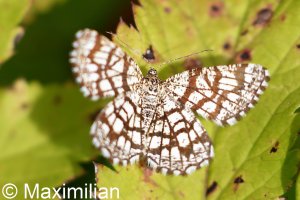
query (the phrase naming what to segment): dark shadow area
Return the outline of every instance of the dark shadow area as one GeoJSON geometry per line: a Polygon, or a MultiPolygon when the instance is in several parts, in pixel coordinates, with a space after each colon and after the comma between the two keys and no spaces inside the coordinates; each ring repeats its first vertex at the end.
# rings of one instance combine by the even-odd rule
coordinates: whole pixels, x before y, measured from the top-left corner
{"type": "Polygon", "coordinates": [[[93,102],[83,96],[79,91],[78,87],[71,85],[69,86],[62,86],[59,88],[56,86],[45,86],[43,92],[35,102],[29,117],[30,117],[41,131],[48,139],[47,144],[53,144],[58,152],[64,152],[64,155],[68,162],[73,163],[74,172],[80,166],[84,172],[78,177],[70,177],[71,180],[65,180],[65,185],[59,186],[67,189],[67,188],[72,187],[85,189],[86,185],[84,184],[95,184],[95,170],[93,162],[104,165],[112,169],[114,169],[107,159],[99,156],[100,152],[92,145],[92,139],[89,133],[90,128],[97,115],[99,114],[101,110],[111,99],[108,98],[93,102]],[[90,161],[82,163],[85,159],[90,161]]]}
{"type": "MultiPolygon", "coordinates": [[[[112,169],[113,169],[112,165],[110,164],[108,160],[101,156],[97,156],[96,158],[89,162],[80,164],[80,165],[84,171],[84,173],[80,176],[70,181],[64,185],[63,185],[59,187],[72,188],[81,188],[81,190],[78,189],[76,192],[76,196],[74,195],[73,195],[68,199],[73,200],[78,199],[78,197],[80,197],[82,191],[84,194],[86,187],[89,191],[89,189],[92,185],[93,187],[96,186],[96,178],[94,162],[98,164],[101,164],[107,166],[112,169]]],[[[88,198],[85,200],[95,200],[92,198],[88,198]]],[[[63,195],[62,191],[60,194],[63,195]]],[[[83,193],[82,197],[84,195],[83,193]]],[[[88,194],[87,194],[88,196],[90,195],[88,194]]]]}
{"type": "Polygon", "coordinates": [[[38,15],[33,23],[25,27],[25,34],[23,38],[17,46],[15,55],[9,60],[1,66],[0,81],[0,85],[9,85],[16,79],[22,77],[29,81],[36,80],[44,84],[56,82],[63,82],[72,78],[70,67],[68,60],[72,42],[74,38],[74,34],[80,29],[89,28],[95,29],[102,33],[109,31],[114,32],[121,17],[127,24],[133,24],[133,17],[130,0],[84,0],[70,0],[65,3],[54,7],[47,13],[38,15]]]}
{"type": "Polygon", "coordinates": [[[297,156],[299,156],[300,144],[300,123],[299,125],[300,118],[300,114],[297,112],[295,112],[295,117],[292,123],[291,128],[290,130],[292,134],[291,135],[289,145],[289,150],[286,156],[285,160],[283,164],[281,176],[282,176],[282,185],[288,185],[288,187],[284,188],[287,192],[282,196],[288,199],[296,199],[296,187],[295,183],[299,177],[300,163],[295,164],[290,162],[294,160],[293,159],[292,157],[297,156]],[[289,182],[286,181],[286,177],[291,177],[291,174],[295,174],[289,182]],[[288,170],[292,168],[294,167],[295,170],[291,171],[292,170],[288,170]],[[295,171],[297,171],[296,175],[295,171]]]}
{"type": "MultiPolygon", "coordinates": [[[[81,194],[82,191],[84,193],[85,189],[86,188],[90,188],[88,187],[93,186],[96,184],[95,179],[95,175],[94,166],[93,162],[90,162],[86,163],[82,163],[81,166],[83,168],[84,172],[82,175],[69,182],[64,185],[58,187],[71,188],[76,188],[76,195],[72,193],[70,193],[71,195],[71,197],[67,199],[74,200],[79,198],[77,197],[84,196],[85,194],[81,194]],[[81,190],[79,189],[77,188],[81,188],[81,190]]],[[[62,196],[64,195],[63,192],[60,192],[61,197],[62,196]]],[[[87,200],[94,200],[91,198],[87,198],[87,200]]],[[[88,194],[86,195],[88,196],[90,195],[88,194]]]]}
{"type": "Polygon", "coordinates": [[[83,97],[77,86],[51,86],[45,87],[39,98],[35,102],[29,117],[31,118],[42,133],[47,134],[47,137],[51,143],[56,145],[59,148],[67,149],[70,153],[70,156],[75,160],[77,160],[87,156],[90,158],[94,157],[93,153],[97,152],[92,145],[92,140],[89,131],[92,124],[95,119],[95,117],[100,111],[111,99],[102,99],[96,102],[95,102],[83,97]]]}

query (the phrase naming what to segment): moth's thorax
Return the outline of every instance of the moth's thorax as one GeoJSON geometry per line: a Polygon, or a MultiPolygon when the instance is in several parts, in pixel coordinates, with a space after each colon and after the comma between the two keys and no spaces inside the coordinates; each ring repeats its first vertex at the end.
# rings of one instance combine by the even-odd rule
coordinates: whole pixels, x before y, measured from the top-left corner
{"type": "Polygon", "coordinates": [[[147,74],[146,77],[143,78],[141,82],[141,88],[142,106],[143,126],[146,128],[150,126],[150,123],[152,120],[156,111],[155,110],[159,101],[161,97],[162,92],[162,81],[158,78],[156,70],[152,69],[150,69],[147,74]]]}
{"type": "Polygon", "coordinates": [[[142,81],[144,91],[151,95],[156,95],[159,91],[161,85],[161,81],[158,77],[156,71],[154,69],[150,69],[147,75],[142,81]]]}

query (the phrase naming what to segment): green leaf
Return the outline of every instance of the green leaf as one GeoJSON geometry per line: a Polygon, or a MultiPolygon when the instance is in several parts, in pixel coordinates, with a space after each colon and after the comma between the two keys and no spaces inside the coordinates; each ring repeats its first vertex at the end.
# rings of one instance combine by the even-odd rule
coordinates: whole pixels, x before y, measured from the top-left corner
{"type": "Polygon", "coordinates": [[[101,106],[101,102],[93,103],[85,99],[76,87],[72,85],[66,85],[62,86],[56,85],[43,87],[37,83],[28,84],[21,80],[8,89],[0,89],[0,106],[1,110],[0,121],[0,178],[0,187],[7,183],[13,183],[17,185],[22,194],[25,182],[33,189],[35,184],[40,184],[40,187],[55,187],[83,173],[79,163],[90,161],[95,154],[89,135],[89,127],[93,120],[95,111],[98,111],[101,106]]]}
{"type": "Polygon", "coordinates": [[[48,12],[54,7],[57,5],[61,5],[67,1],[69,0],[34,0],[31,5],[31,9],[30,10],[26,16],[26,17],[23,21],[24,24],[29,24],[35,21],[39,14],[43,13],[47,13],[48,12]]]}
{"type": "Polygon", "coordinates": [[[296,199],[300,199],[300,178],[298,177],[296,184],[296,199]]]}
{"type": "Polygon", "coordinates": [[[1,10],[0,15],[0,29],[1,33],[0,42],[0,63],[2,63],[12,55],[15,43],[18,39],[18,36],[21,36],[23,33],[23,29],[19,27],[18,26],[18,25],[24,16],[29,7],[31,1],[27,0],[10,0],[8,1],[4,0],[0,0],[0,6],[1,10]]]}
{"type": "MultiPolygon", "coordinates": [[[[84,171],[86,163],[96,156],[96,151],[92,146],[89,134],[90,126],[101,108],[106,104],[107,100],[92,103],[79,92],[79,87],[65,82],[72,80],[70,64],[68,62],[68,57],[75,32],[79,29],[87,27],[106,30],[113,27],[119,19],[119,14],[126,11],[125,7],[129,5],[129,1],[69,0],[27,0],[26,2],[31,5],[29,20],[34,17],[33,21],[22,22],[25,26],[26,33],[15,51],[17,52],[13,57],[1,65],[0,74],[0,112],[0,187],[9,182],[16,184],[20,190],[17,199],[23,199],[21,195],[25,182],[33,187],[37,182],[40,186],[57,187],[68,181],[67,187],[72,184],[75,177],[79,186],[84,187],[84,183],[89,183],[93,177],[88,177],[84,171]],[[13,84],[21,77],[27,80],[13,84]],[[113,13],[110,8],[115,8],[113,13]],[[76,179],[79,175],[82,179],[76,179]]],[[[14,28],[22,20],[16,21],[15,17],[21,14],[17,11],[25,5],[23,0],[0,1],[0,37],[1,49],[5,47],[6,42],[3,25],[14,28]]],[[[4,198],[0,193],[0,199],[4,198]]]]}
{"type": "MultiPolygon", "coordinates": [[[[118,43],[146,70],[150,67],[132,49],[144,52],[151,43],[158,63],[207,49],[213,49],[213,52],[203,53],[196,57],[205,66],[242,62],[260,63],[270,71],[271,79],[269,86],[254,109],[249,112],[245,118],[232,127],[218,127],[211,122],[201,120],[212,139],[215,149],[215,157],[207,169],[201,169],[194,175],[176,178],[157,174],[149,175],[156,182],[166,182],[170,185],[176,185],[177,180],[185,181],[183,185],[177,186],[184,191],[194,191],[193,199],[273,199],[284,194],[293,183],[292,179],[296,174],[300,159],[299,147],[292,148],[300,128],[300,118],[296,110],[300,105],[299,99],[300,93],[300,25],[300,2],[296,0],[279,1],[275,0],[261,1],[205,1],[189,0],[177,1],[141,0],[141,6],[133,5],[135,20],[138,31],[121,22],[117,32],[118,37],[113,38],[118,43]]],[[[137,197],[144,194],[148,197],[155,197],[167,199],[178,199],[176,186],[167,190],[163,187],[153,187],[145,183],[141,186],[143,171],[135,166],[127,170],[117,167],[118,174],[104,168],[100,168],[98,173],[99,187],[111,186],[124,188],[122,199],[132,199],[134,190],[137,197]],[[167,192],[174,195],[164,196],[167,192]],[[153,190],[153,194],[145,191],[153,190]]],[[[182,61],[170,65],[156,66],[162,79],[184,70],[184,65],[182,61]]]]}
{"type": "MultiPolygon", "coordinates": [[[[17,78],[24,78],[29,81],[33,80],[43,83],[63,83],[67,81],[73,80],[68,59],[75,33],[79,30],[87,27],[105,31],[112,28],[118,22],[120,13],[125,12],[124,7],[129,6],[129,2],[121,0],[113,1],[85,0],[87,1],[77,0],[37,0],[30,11],[31,17],[35,17],[32,23],[26,22],[26,33],[16,50],[17,54],[1,66],[0,77],[0,85],[8,86],[14,82],[17,78]],[[44,11],[37,11],[36,5],[44,4],[44,11]]],[[[0,37],[2,39],[2,32],[0,37]]]]}
{"type": "MultiPolygon", "coordinates": [[[[157,199],[192,199],[195,197],[195,193],[198,194],[204,194],[205,192],[203,187],[190,187],[193,185],[197,185],[201,182],[205,182],[203,180],[205,171],[198,171],[190,176],[190,180],[185,177],[175,176],[170,176],[166,177],[159,174],[148,169],[141,170],[138,166],[131,166],[125,167],[117,166],[116,168],[117,172],[110,169],[110,168],[100,165],[96,165],[98,173],[96,174],[98,178],[97,183],[99,186],[106,187],[109,189],[114,188],[118,188],[119,190],[120,199],[129,199],[133,200],[148,199],[152,198],[157,199]],[[124,178],[129,178],[125,181],[124,178]]],[[[116,193],[111,199],[117,199],[116,193]]],[[[102,195],[105,195],[104,191],[102,195]]],[[[106,196],[102,196],[103,199],[106,196]]]]}

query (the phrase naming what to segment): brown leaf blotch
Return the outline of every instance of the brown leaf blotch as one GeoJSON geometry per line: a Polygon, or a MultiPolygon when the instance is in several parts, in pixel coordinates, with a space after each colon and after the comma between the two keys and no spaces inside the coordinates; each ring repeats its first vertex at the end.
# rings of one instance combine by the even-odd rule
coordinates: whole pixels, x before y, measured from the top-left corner
{"type": "Polygon", "coordinates": [[[246,29],[241,32],[241,36],[244,36],[249,32],[248,29],[246,29]]]}
{"type": "Polygon", "coordinates": [[[223,46],[223,49],[226,50],[230,50],[231,48],[231,44],[229,42],[225,42],[223,46]]]}
{"type": "Polygon", "coordinates": [[[273,15],[273,10],[272,12],[271,8],[264,8],[260,10],[259,10],[256,15],[256,19],[252,22],[253,26],[264,26],[269,23],[273,15]]]}
{"type": "Polygon", "coordinates": [[[29,104],[27,102],[23,102],[20,107],[21,107],[22,110],[25,110],[29,108],[29,104]]]}
{"type": "Polygon", "coordinates": [[[285,21],[286,17],[286,14],[284,12],[282,15],[281,13],[280,19],[282,22],[285,21]]]}
{"type": "Polygon", "coordinates": [[[206,192],[206,196],[210,195],[212,193],[216,190],[218,185],[216,181],[212,181],[214,182],[207,188],[206,192]]]}
{"type": "Polygon", "coordinates": [[[274,145],[272,147],[270,151],[270,153],[276,153],[278,149],[279,145],[279,143],[277,140],[274,145]]]}
{"type": "Polygon", "coordinates": [[[237,57],[236,60],[238,63],[243,62],[247,62],[251,60],[252,59],[251,55],[251,51],[249,49],[245,49],[243,50],[240,52],[239,52],[237,57]]]}
{"type": "Polygon", "coordinates": [[[169,7],[165,7],[164,10],[164,12],[168,14],[171,13],[172,9],[169,7]]]}
{"type": "Polygon", "coordinates": [[[143,176],[144,174],[143,179],[144,182],[152,185],[156,187],[158,187],[158,185],[155,181],[151,179],[151,177],[153,173],[153,171],[151,169],[147,168],[143,168],[143,176]]]}
{"type": "Polygon", "coordinates": [[[186,60],[185,58],[183,65],[186,70],[190,70],[196,68],[200,68],[202,65],[201,61],[199,59],[193,58],[187,58],[186,60]]]}
{"type": "Polygon", "coordinates": [[[181,197],[184,198],[185,196],[184,192],[180,191],[178,192],[181,197]]]}
{"type": "Polygon", "coordinates": [[[234,184],[233,189],[235,193],[238,189],[240,184],[244,183],[245,182],[241,175],[237,177],[236,177],[234,181],[234,184]]]}
{"type": "Polygon", "coordinates": [[[243,178],[241,177],[243,176],[237,176],[239,177],[235,178],[234,183],[236,184],[240,184],[245,182],[243,178]]]}
{"type": "Polygon", "coordinates": [[[224,7],[224,3],[222,2],[215,2],[211,4],[209,10],[209,15],[212,17],[218,17],[222,15],[224,7]]]}

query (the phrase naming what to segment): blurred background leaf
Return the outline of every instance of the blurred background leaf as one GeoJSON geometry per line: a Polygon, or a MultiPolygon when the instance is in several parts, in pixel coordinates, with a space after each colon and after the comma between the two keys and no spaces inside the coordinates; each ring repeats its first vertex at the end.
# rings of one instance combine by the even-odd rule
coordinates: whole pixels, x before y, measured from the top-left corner
{"type": "Polygon", "coordinates": [[[48,1],[44,2],[40,0],[35,2],[39,5],[47,5],[52,7],[52,9],[43,8],[40,14],[37,10],[30,12],[31,15],[35,14],[35,19],[30,23],[27,22],[25,34],[22,40],[16,50],[16,55],[2,66],[0,76],[0,85],[9,85],[17,78],[22,77],[29,81],[36,80],[42,83],[61,83],[72,79],[71,72],[69,68],[68,55],[71,48],[71,44],[74,38],[74,33],[80,29],[85,28],[92,28],[104,32],[114,30],[120,18],[120,14],[125,19],[131,19],[130,10],[130,2],[120,0],[108,1],[88,0],[84,2],[80,0],[48,1]]]}
{"type": "MultiPolygon", "coordinates": [[[[107,100],[96,102],[91,102],[82,96],[77,85],[73,84],[68,57],[74,35],[78,29],[88,27],[103,31],[114,31],[121,16],[131,22],[132,15],[129,1],[120,0],[110,1],[89,0],[85,1],[75,0],[48,0],[18,1],[0,1],[1,10],[0,19],[0,36],[1,46],[12,43],[11,38],[6,36],[2,24],[12,29],[21,24],[25,33],[24,37],[16,44],[15,55],[0,67],[0,109],[1,113],[0,128],[0,187],[9,182],[15,183],[20,188],[25,183],[29,183],[32,187],[38,182],[40,186],[57,187],[65,183],[69,186],[76,185],[83,188],[84,183],[94,182],[94,168],[91,160],[97,156],[96,152],[92,146],[89,135],[89,127],[101,108],[106,104],[107,100]],[[28,11],[25,16],[26,8],[28,11]]],[[[3,55],[11,54],[12,49],[5,49],[3,55]]],[[[24,192],[20,189],[20,193],[24,192]]]]}
{"type": "Polygon", "coordinates": [[[42,86],[37,83],[27,84],[24,80],[19,80],[10,88],[0,90],[0,102],[1,112],[0,119],[1,123],[0,130],[0,143],[1,151],[0,160],[1,172],[0,185],[10,182],[16,184],[19,188],[23,188],[24,182],[33,185],[38,182],[41,187],[51,186],[53,187],[61,185],[67,181],[72,179],[84,173],[79,163],[87,162],[97,155],[95,153],[91,147],[90,138],[88,134],[90,124],[93,120],[93,113],[99,109],[99,105],[91,102],[87,102],[78,92],[78,88],[71,85],[60,85],[42,86]]]}
{"type": "Polygon", "coordinates": [[[23,29],[18,26],[18,25],[23,18],[30,5],[30,1],[28,0],[12,0],[8,1],[4,0],[0,0],[0,9],[1,7],[0,17],[0,64],[2,63],[8,58],[12,55],[15,44],[20,38],[18,37],[21,37],[23,33],[23,29]]]}
{"type": "Polygon", "coordinates": [[[300,181],[299,177],[298,177],[296,185],[296,189],[297,193],[296,195],[296,199],[300,199],[300,181]]]}

